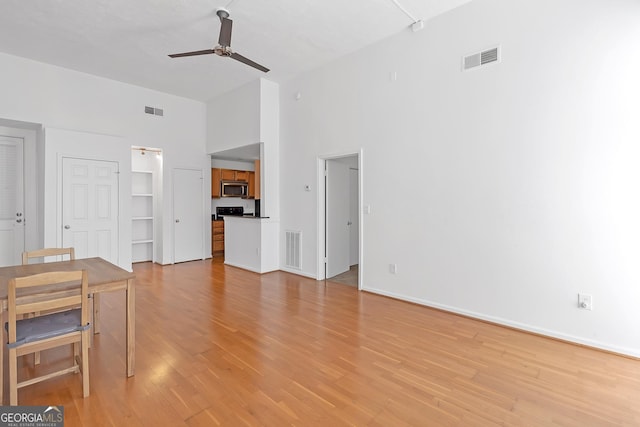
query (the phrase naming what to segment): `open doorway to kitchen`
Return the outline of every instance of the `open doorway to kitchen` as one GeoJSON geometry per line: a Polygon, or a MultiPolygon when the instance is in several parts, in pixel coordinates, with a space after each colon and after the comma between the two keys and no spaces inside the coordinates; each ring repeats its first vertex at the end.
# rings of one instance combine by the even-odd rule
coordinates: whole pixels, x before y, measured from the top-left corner
{"type": "Polygon", "coordinates": [[[362,233],[361,220],[361,153],[355,153],[328,157],[320,159],[320,169],[321,175],[319,197],[319,227],[321,234],[318,240],[320,244],[319,252],[320,256],[319,273],[320,278],[361,288],[361,265],[362,261],[361,252],[362,233]]]}

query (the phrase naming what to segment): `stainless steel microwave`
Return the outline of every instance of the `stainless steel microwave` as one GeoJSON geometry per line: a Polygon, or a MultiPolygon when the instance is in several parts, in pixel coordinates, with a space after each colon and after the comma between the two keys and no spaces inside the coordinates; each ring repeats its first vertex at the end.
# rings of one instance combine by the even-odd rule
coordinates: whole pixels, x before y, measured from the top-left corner
{"type": "Polygon", "coordinates": [[[248,198],[248,182],[230,181],[221,181],[221,197],[233,197],[248,198]]]}

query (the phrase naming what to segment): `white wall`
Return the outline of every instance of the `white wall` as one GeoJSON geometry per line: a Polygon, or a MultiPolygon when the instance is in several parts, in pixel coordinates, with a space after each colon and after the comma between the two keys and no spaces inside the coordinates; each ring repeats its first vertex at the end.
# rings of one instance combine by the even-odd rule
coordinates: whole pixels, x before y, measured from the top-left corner
{"type": "Polygon", "coordinates": [[[315,275],[317,266],[317,193],[304,191],[304,184],[317,182],[317,157],[363,149],[363,203],[371,206],[371,215],[364,215],[363,282],[364,289],[640,357],[639,309],[640,283],[640,167],[640,121],[637,116],[640,93],[640,3],[634,0],[559,0],[517,1],[477,0],[426,23],[424,31],[403,33],[281,85],[280,110],[281,229],[303,230],[303,273],[315,275]],[[500,44],[503,62],[461,73],[461,56],[500,44]],[[594,311],[577,309],[577,292],[593,294],[594,311]],[[389,274],[388,264],[397,262],[397,275],[389,274]]]}
{"type": "MultiPolygon", "coordinates": [[[[93,134],[112,135],[122,142],[116,151],[125,153],[123,159],[127,167],[121,167],[121,179],[130,180],[130,149],[132,145],[162,148],[164,154],[163,211],[167,213],[163,219],[163,263],[173,262],[172,219],[172,170],[177,167],[203,169],[205,177],[209,176],[210,160],[205,154],[206,138],[206,105],[202,102],[190,100],[13,56],[0,53],[0,67],[2,74],[0,81],[0,118],[44,125],[45,131],[45,150],[49,150],[46,139],[46,129],[65,129],[93,134]],[[164,108],[164,117],[152,116],[144,113],[144,105],[164,108]]],[[[71,150],[90,154],[114,148],[79,144],[71,150]]],[[[206,232],[210,234],[209,208],[208,203],[203,203],[202,212],[206,232]]],[[[44,227],[56,227],[52,222],[55,215],[44,210],[44,227]]],[[[130,227],[131,218],[120,218],[122,228],[130,227]]],[[[210,183],[205,183],[203,197],[210,198],[210,183]]],[[[210,239],[206,239],[205,256],[210,253],[210,239]]],[[[120,264],[130,266],[130,259],[120,264]]]]}
{"type": "Polygon", "coordinates": [[[206,147],[209,154],[260,142],[260,80],[256,80],[235,90],[228,92],[217,97],[207,103],[207,142],[206,147]]]}

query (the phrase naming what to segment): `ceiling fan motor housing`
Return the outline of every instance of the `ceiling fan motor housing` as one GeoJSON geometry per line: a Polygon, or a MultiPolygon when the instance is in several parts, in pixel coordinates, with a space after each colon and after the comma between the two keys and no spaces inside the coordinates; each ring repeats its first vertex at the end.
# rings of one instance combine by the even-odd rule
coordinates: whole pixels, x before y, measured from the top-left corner
{"type": "Polygon", "coordinates": [[[221,20],[224,18],[229,18],[230,15],[228,10],[223,7],[221,7],[216,9],[216,14],[221,20]]]}
{"type": "Polygon", "coordinates": [[[232,52],[230,47],[226,46],[216,46],[214,49],[214,53],[219,56],[231,56],[232,52]]]}

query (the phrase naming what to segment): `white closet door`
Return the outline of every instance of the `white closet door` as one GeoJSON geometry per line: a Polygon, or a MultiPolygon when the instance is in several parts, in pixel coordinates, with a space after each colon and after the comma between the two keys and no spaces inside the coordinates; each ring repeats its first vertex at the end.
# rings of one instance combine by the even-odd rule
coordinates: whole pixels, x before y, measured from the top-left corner
{"type": "Polygon", "coordinates": [[[118,265],[118,202],[119,198],[118,181],[118,162],[70,158],[63,158],[62,205],[62,247],[75,247],[76,258],[99,257],[118,265]]]}
{"type": "Polygon", "coordinates": [[[203,213],[203,179],[202,170],[188,169],[174,169],[173,176],[173,203],[174,225],[174,262],[180,262],[203,259],[204,232],[203,213]]]}
{"type": "Polygon", "coordinates": [[[21,263],[21,254],[24,250],[25,221],[24,217],[23,158],[23,139],[0,135],[0,266],[16,265],[21,263]]]}

